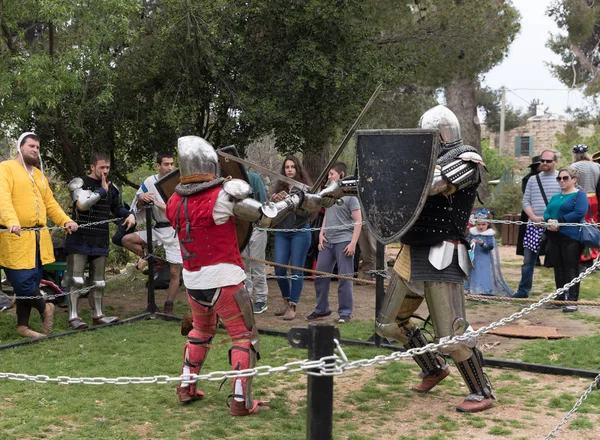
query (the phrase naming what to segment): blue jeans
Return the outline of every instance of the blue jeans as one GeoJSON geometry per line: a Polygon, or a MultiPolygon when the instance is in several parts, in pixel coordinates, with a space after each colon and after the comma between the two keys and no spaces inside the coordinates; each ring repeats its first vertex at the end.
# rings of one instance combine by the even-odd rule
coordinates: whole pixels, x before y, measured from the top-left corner
{"type": "Polygon", "coordinates": [[[535,265],[537,260],[538,254],[530,250],[531,249],[524,248],[524,258],[521,270],[521,279],[517,291],[514,296],[518,298],[527,298],[532,287],[533,278],[535,265]]]}
{"type": "MultiPolygon", "coordinates": [[[[290,265],[300,267],[304,267],[308,250],[311,243],[311,233],[308,229],[309,225],[307,224],[301,227],[307,231],[289,232],[275,232],[274,255],[274,260],[276,263],[290,265]]],[[[277,282],[281,291],[283,298],[298,305],[304,282],[304,272],[297,270],[291,270],[292,276],[297,278],[288,279],[286,278],[277,278],[277,282]]],[[[282,267],[275,267],[275,274],[279,277],[283,277],[287,276],[287,269],[282,267]]]]}

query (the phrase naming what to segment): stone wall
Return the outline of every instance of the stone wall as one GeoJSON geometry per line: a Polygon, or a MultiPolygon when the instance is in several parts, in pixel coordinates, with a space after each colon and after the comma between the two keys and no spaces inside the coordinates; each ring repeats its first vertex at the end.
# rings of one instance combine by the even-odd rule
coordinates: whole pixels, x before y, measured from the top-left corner
{"type": "MultiPolygon", "coordinates": [[[[552,147],[557,144],[556,133],[563,133],[568,122],[563,116],[543,115],[530,118],[525,126],[519,127],[505,133],[503,154],[515,156],[515,138],[518,136],[533,136],[534,142],[534,147],[533,156],[538,155],[544,150],[552,147]]],[[[482,137],[489,137],[491,147],[497,148],[499,143],[499,134],[490,132],[486,130],[482,130],[482,137]]],[[[594,134],[594,127],[591,125],[587,127],[579,127],[578,130],[581,135],[585,137],[590,136],[594,134]]],[[[516,157],[520,165],[527,166],[530,162],[530,156],[516,157]]]]}

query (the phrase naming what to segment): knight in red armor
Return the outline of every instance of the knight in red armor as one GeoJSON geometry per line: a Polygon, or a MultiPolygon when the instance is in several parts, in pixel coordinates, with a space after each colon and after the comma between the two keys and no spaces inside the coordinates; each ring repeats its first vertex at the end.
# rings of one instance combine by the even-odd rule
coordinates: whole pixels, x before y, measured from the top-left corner
{"type": "MultiPolygon", "coordinates": [[[[244,286],[245,273],[237,242],[234,217],[238,217],[255,222],[261,226],[271,226],[282,220],[289,213],[300,208],[312,210],[333,204],[334,199],[329,196],[294,194],[279,202],[262,204],[251,197],[252,189],[248,183],[239,179],[226,179],[221,176],[217,154],[209,142],[197,136],[186,136],[178,139],[178,146],[181,180],[167,204],[166,215],[178,235],[183,261],[183,278],[192,314],[193,326],[184,349],[183,375],[198,374],[205,359],[217,327],[217,317],[221,320],[232,340],[229,358],[233,369],[242,370],[254,367],[259,357],[259,338],[254,319],[251,299],[244,286]]],[[[263,402],[251,399],[251,377],[233,378],[230,411],[232,415],[241,416],[258,413],[263,402]]],[[[180,402],[187,403],[205,396],[197,387],[184,381],[176,388],[180,402]]]]}

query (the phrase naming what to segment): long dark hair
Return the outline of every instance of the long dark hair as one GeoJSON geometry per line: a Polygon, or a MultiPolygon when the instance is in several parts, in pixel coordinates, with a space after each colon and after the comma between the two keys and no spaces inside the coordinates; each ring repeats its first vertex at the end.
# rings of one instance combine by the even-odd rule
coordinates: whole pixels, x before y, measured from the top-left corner
{"type": "MultiPolygon", "coordinates": [[[[306,171],[303,167],[299,159],[294,155],[287,155],[283,161],[280,170],[280,174],[285,175],[285,164],[287,161],[291,161],[294,163],[296,170],[296,175],[293,179],[308,185],[312,185],[312,181],[306,171]]],[[[291,186],[279,179],[275,184],[274,189],[274,193],[278,193],[282,191],[289,192],[291,186]]]]}

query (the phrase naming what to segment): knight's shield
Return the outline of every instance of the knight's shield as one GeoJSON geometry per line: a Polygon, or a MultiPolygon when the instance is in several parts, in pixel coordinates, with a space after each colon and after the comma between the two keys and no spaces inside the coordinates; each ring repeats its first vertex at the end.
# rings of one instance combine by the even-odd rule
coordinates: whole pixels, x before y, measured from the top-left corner
{"type": "MultiPolygon", "coordinates": [[[[180,183],[180,174],[179,169],[176,169],[154,183],[157,190],[163,198],[166,202],[175,191],[176,186],[180,183]]],[[[243,165],[225,158],[219,155],[218,157],[221,170],[221,176],[225,178],[229,176],[249,182],[248,176],[243,165]]],[[[248,221],[236,217],[234,218],[239,249],[243,250],[249,242],[252,231],[252,223],[248,221]]],[[[227,153],[234,156],[239,157],[235,146],[228,146],[217,150],[227,153]]]]}
{"type": "Polygon", "coordinates": [[[392,130],[357,130],[358,196],[366,222],[379,242],[387,244],[396,240],[410,228],[418,217],[425,203],[433,177],[438,152],[439,136],[437,130],[407,129],[396,129],[392,130]]]}

